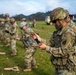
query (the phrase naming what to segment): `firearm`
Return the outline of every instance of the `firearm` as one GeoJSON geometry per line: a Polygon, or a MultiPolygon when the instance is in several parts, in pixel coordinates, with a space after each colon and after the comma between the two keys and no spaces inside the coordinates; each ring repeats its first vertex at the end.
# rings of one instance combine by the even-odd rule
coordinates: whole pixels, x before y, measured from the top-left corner
{"type": "Polygon", "coordinates": [[[7,33],[9,33],[9,31],[7,30],[4,31],[7,33]]]}
{"type": "Polygon", "coordinates": [[[24,40],[23,35],[20,39],[20,42],[21,40],[24,45],[24,49],[26,47],[27,48],[31,46],[34,47],[39,47],[38,43],[40,42],[36,39],[33,39],[31,36],[26,39],[26,36],[24,40]]]}
{"type": "Polygon", "coordinates": [[[29,44],[28,40],[21,38],[20,37],[20,41],[23,43],[24,47],[25,48],[26,47],[27,49],[30,45],[30,42],[29,44]]]}

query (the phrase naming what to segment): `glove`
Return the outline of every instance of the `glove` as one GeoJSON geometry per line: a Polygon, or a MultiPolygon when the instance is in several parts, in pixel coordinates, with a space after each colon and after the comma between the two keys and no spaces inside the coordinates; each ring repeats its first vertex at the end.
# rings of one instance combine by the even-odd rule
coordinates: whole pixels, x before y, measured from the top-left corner
{"type": "Polygon", "coordinates": [[[9,31],[5,30],[6,33],[9,33],[9,31]]]}
{"type": "Polygon", "coordinates": [[[10,35],[15,35],[15,33],[10,33],[10,35]]]}

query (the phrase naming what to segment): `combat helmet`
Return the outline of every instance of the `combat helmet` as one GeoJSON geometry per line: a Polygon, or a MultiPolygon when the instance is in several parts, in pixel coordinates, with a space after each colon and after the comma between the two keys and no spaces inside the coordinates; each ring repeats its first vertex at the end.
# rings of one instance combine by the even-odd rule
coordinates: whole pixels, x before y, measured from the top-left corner
{"type": "Polygon", "coordinates": [[[11,17],[10,22],[15,22],[15,20],[16,19],[12,18],[11,17]]]}
{"type": "Polygon", "coordinates": [[[54,21],[60,19],[64,19],[66,17],[66,13],[63,8],[59,7],[57,8],[55,8],[51,13],[51,21],[54,21]]]}
{"type": "Polygon", "coordinates": [[[25,22],[21,22],[20,27],[21,29],[28,24],[25,22]]]}
{"type": "Polygon", "coordinates": [[[9,16],[9,13],[6,13],[5,16],[9,16]]]}
{"type": "Polygon", "coordinates": [[[21,21],[26,21],[26,18],[22,18],[21,21]]]}
{"type": "Polygon", "coordinates": [[[67,17],[69,14],[68,10],[65,9],[64,11],[66,14],[67,17]]]}

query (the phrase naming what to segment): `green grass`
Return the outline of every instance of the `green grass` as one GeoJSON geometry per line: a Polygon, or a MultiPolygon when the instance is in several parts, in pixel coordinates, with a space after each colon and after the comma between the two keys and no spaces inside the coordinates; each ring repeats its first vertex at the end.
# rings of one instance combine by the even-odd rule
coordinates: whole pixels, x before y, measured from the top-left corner
{"type": "MultiPolygon", "coordinates": [[[[34,69],[30,72],[25,72],[27,73],[23,72],[24,66],[24,57],[26,49],[24,49],[22,42],[18,41],[17,42],[17,51],[18,51],[16,56],[10,56],[10,48],[5,47],[5,44],[2,42],[0,42],[0,45],[4,45],[1,47],[0,46],[0,51],[4,51],[7,53],[4,55],[0,55],[0,75],[53,75],[54,71],[53,65],[51,64],[50,59],[50,54],[49,54],[44,50],[37,49],[36,53],[35,54],[35,58],[37,62],[38,68],[39,69],[34,69]],[[20,70],[19,72],[9,71],[4,71],[4,68],[7,67],[12,67],[13,66],[18,66],[20,70]]],[[[55,29],[54,26],[44,24],[46,23],[44,22],[40,21],[42,22],[37,22],[37,26],[35,28],[31,28],[37,33],[39,33],[40,37],[44,38],[45,39],[49,39],[52,33],[55,29]]],[[[20,28],[19,30],[19,36],[20,34],[20,28]]],[[[18,23],[19,25],[19,22],[18,23]]]]}

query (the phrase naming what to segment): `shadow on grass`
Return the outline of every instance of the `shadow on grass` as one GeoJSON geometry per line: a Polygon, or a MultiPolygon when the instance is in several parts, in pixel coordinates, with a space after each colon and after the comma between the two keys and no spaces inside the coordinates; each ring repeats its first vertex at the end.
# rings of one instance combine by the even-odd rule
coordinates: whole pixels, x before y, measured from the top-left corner
{"type": "Polygon", "coordinates": [[[40,69],[33,69],[34,74],[39,75],[50,75],[50,74],[46,72],[42,69],[38,68],[40,69]]]}

